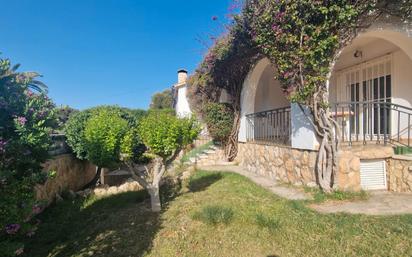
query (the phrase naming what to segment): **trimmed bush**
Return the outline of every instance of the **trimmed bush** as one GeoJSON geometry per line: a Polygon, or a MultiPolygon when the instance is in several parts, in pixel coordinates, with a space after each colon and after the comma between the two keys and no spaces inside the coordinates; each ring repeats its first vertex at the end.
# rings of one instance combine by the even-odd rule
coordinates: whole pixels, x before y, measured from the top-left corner
{"type": "Polygon", "coordinates": [[[205,106],[205,120],[209,132],[215,142],[223,144],[226,142],[231,133],[234,121],[233,109],[227,104],[217,103],[210,103],[205,106]]]}

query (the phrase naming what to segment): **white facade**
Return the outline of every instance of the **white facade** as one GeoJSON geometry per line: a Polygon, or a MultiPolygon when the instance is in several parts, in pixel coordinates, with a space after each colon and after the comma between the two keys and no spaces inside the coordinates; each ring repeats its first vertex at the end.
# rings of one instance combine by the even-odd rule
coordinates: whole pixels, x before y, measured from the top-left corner
{"type": "Polygon", "coordinates": [[[312,116],[309,109],[304,106],[300,106],[294,102],[291,106],[291,124],[292,128],[291,137],[291,147],[296,149],[309,150],[319,149],[319,144],[313,129],[313,123],[312,116]]]}
{"type": "Polygon", "coordinates": [[[253,113],[290,106],[289,102],[284,95],[280,87],[279,82],[275,80],[276,70],[266,57],[258,62],[248,75],[244,82],[241,95],[241,121],[239,133],[239,142],[246,142],[247,138],[247,120],[246,115],[253,113]]]}
{"type": "Polygon", "coordinates": [[[174,87],[175,95],[175,107],[176,115],[179,117],[190,117],[192,113],[190,107],[187,96],[187,71],[183,70],[179,70],[178,73],[178,83],[173,86],[174,87]]]}
{"type": "MultiPolygon", "coordinates": [[[[412,25],[388,18],[384,18],[363,32],[348,46],[342,51],[331,72],[331,76],[328,82],[332,112],[335,103],[369,101],[383,101],[391,104],[394,109],[387,113],[387,119],[385,127],[390,130],[390,137],[397,138],[412,136],[412,128],[408,126],[412,123],[412,111],[405,108],[412,108],[412,25]]],[[[246,142],[250,136],[250,128],[257,130],[256,119],[260,126],[264,126],[263,136],[270,139],[273,133],[273,127],[278,124],[272,120],[272,114],[268,114],[262,119],[257,113],[283,107],[290,107],[290,138],[289,143],[293,148],[315,150],[319,147],[308,111],[294,104],[290,105],[281,90],[278,82],[274,78],[276,71],[268,59],[261,59],[250,72],[243,85],[241,100],[241,122],[239,134],[239,142],[246,142]],[[257,114],[254,119],[247,118],[248,114],[257,114]]],[[[355,130],[360,134],[367,131],[379,134],[382,130],[383,110],[369,112],[370,114],[364,114],[358,109],[359,125],[351,123],[351,136],[356,126],[360,126],[355,130]],[[371,118],[371,123],[376,123],[363,126],[362,121],[363,117],[371,118]],[[378,124],[379,128],[372,128],[378,124]]],[[[345,114],[353,115],[353,105],[347,104],[348,111],[342,111],[338,121],[343,127],[344,133],[348,133],[349,127],[346,123],[350,118],[345,118],[345,114]]]]}
{"type": "MultiPolygon", "coordinates": [[[[352,121],[353,125],[349,129],[349,125],[344,126],[344,133],[348,134],[350,129],[358,133],[357,137],[369,139],[374,137],[378,138],[383,126],[387,127],[390,139],[402,140],[411,135],[410,123],[412,110],[407,109],[412,107],[412,36],[411,31],[406,24],[386,21],[381,21],[362,33],[350,45],[344,49],[335,65],[329,84],[330,100],[332,104],[339,102],[368,101],[384,101],[392,104],[391,109],[386,115],[387,125],[383,124],[382,119],[385,114],[381,111],[368,110],[361,106],[358,110],[353,110],[359,113],[359,121],[352,121]],[[367,118],[373,119],[368,125],[367,118]]],[[[343,123],[341,117],[339,123],[343,123]]]]}

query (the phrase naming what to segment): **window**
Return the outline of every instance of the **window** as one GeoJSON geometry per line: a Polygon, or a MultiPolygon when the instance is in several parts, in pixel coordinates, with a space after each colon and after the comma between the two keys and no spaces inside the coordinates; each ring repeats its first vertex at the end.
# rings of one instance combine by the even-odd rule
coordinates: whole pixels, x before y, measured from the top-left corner
{"type": "Polygon", "coordinates": [[[351,114],[349,119],[351,134],[359,135],[360,134],[373,136],[374,135],[379,135],[390,132],[390,110],[380,103],[386,102],[390,103],[392,95],[392,55],[388,55],[346,69],[340,72],[338,76],[338,99],[342,102],[350,102],[349,109],[351,114]]]}

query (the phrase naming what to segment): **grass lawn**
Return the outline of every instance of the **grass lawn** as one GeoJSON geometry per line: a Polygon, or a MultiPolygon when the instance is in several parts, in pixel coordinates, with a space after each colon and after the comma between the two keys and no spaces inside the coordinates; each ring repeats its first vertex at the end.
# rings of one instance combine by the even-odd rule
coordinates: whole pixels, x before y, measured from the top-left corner
{"type": "Polygon", "coordinates": [[[260,256],[394,256],[412,256],[412,215],[382,217],[340,214],[322,215],[307,208],[305,202],[284,200],[276,196],[237,174],[205,172],[199,171],[182,188],[179,194],[174,198],[169,200],[164,212],[154,216],[148,210],[147,196],[145,192],[129,193],[102,199],[77,200],[73,202],[66,201],[46,211],[40,218],[43,222],[36,236],[26,246],[26,256],[111,256],[115,257],[130,256],[260,256]]]}

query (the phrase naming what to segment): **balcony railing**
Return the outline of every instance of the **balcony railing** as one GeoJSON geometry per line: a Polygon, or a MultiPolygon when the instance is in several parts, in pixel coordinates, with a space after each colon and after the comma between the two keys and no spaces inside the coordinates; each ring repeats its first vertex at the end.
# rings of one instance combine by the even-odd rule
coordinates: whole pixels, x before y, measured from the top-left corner
{"type": "Polygon", "coordinates": [[[290,107],[283,107],[285,108],[280,108],[246,115],[247,122],[246,135],[248,142],[275,143],[273,144],[290,144],[291,124],[291,111],[290,107]]]}
{"type": "Polygon", "coordinates": [[[391,103],[389,99],[380,99],[374,101],[352,102],[336,103],[331,106],[332,115],[341,128],[340,135],[336,135],[342,142],[346,142],[350,145],[355,142],[361,142],[365,144],[369,141],[373,141],[377,143],[393,143],[408,146],[411,144],[411,124],[412,108],[407,107],[391,103]]]}

